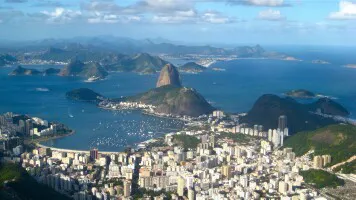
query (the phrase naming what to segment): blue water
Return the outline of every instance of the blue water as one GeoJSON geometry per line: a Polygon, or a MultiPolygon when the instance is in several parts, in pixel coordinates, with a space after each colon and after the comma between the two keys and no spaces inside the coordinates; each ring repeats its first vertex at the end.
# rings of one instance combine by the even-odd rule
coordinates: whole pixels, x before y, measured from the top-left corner
{"type": "MultiPolygon", "coordinates": [[[[44,144],[61,148],[80,149],[87,149],[95,146],[102,150],[111,151],[121,151],[127,144],[131,145],[182,127],[182,123],[174,120],[162,119],[144,115],[139,112],[117,112],[102,110],[91,104],[70,101],[65,98],[65,92],[75,88],[88,87],[108,97],[118,97],[136,94],[154,87],[158,75],[143,76],[130,73],[119,73],[111,74],[107,80],[94,83],[85,83],[82,79],[73,77],[44,77],[40,76],[28,77],[22,76],[16,77],[6,76],[13,69],[5,68],[0,70],[0,112],[11,111],[17,113],[23,113],[41,117],[49,120],[62,122],[77,131],[74,135],[52,141],[45,142],[44,144]],[[39,91],[35,88],[49,88],[48,92],[39,91]],[[73,119],[68,115],[74,115],[73,119]]],[[[351,117],[356,118],[356,69],[341,67],[346,64],[356,63],[356,59],[348,48],[337,48],[332,51],[319,47],[298,47],[294,48],[280,47],[275,47],[275,49],[304,60],[303,62],[270,60],[241,60],[216,63],[215,67],[225,68],[227,71],[208,71],[198,75],[188,74],[182,74],[183,85],[196,88],[202,95],[216,107],[231,112],[247,112],[259,96],[266,93],[279,94],[292,89],[307,89],[316,93],[334,97],[336,101],[345,106],[351,113],[351,117]],[[315,59],[320,59],[332,62],[332,65],[313,64],[309,62],[315,59]]],[[[37,66],[28,66],[32,68],[37,66]]]]}

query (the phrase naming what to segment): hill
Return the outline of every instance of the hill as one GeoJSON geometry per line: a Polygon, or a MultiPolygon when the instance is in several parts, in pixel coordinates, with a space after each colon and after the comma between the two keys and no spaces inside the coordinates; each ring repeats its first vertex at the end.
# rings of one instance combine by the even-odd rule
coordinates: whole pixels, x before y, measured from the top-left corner
{"type": "Polygon", "coordinates": [[[317,96],[314,93],[304,89],[298,89],[296,90],[292,90],[285,93],[283,93],[287,96],[297,98],[313,98],[317,96]]]}
{"type": "Polygon", "coordinates": [[[47,199],[60,200],[64,200],[71,199],[67,197],[46,186],[47,185],[40,184],[25,171],[21,166],[14,164],[0,164],[0,199],[21,199],[25,200],[34,199],[47,199]],[[15,180],[7,183],[7,188],[3,187],[4,181],[8,180],[15,180]]]}
{"type": "Polygon", "coordinates": [[[67,98],[72,100],[83,101],[95,102],[100,100],[103,96],[97,93],[90,89],[86,88],[79,88],[81,89],[77,89],[67,92],[66,95],[67,98]]]}
{"type": "Polygon", "coordinates": [[[328,111],[328,114],[336,115],[344,112],[346,109],[342,107],[342,106],[331,100],[326,101],[322,100],[323,104],[318,103],[306,104],[302,104],[293,99],[288,97],[282,98],[276,95],[267,94],[261,96],[255,103],[252,108],[247,114],[246,116],[241,118],[241,122],[251,124],[251,125],[256,124],[262,125],[266,129],[274,129],[278,127],[278,117],[282,115],[286,115],[288,119],[288,127],[291,134],[295,133],[308,130],[313,130],[332,124],[337,123],[332,119],[323,117],[319,115],[312,113],[317,110],[324,111],[328,111]],[[319,106],[322,105],[328,109],[322,109],[324,108],[319,106]]]}
{"type": "Polygon", "coordinates": [[[13,64],[18,61],[16,58],[8,54],[0,54],[0,67],[11,64],[13,64]]]}
{"type": "Polygon", "coordinates": [[[205,71],[207,68],[200,65],[194,62],[189,62],[179,67],[178,69],[180,72],[193,73],[199,73],[205,71]]]}
{"type": "Polygon", "coordinates": [[[27,76],[36,75],[40,75],[43,73],[38,70],[34,69],[29,69],[21,67],[23,66],[19,66],[8,75],[15,76],[21,76],[25,75],[27,76]]]}
{"type": "Polygon", "coordinates": [[[356,154],[356,127],[352,125],[331,125],[326,127],[318,129],[314,131],[306,132],[301,132],[287,138],[284,143],[284,147],[291,147],[298,157],[304,154],[311,149],[314,149],[316,155],[330,154],[332,158],[331,165],[344,161],[356,154]]]}
{"type": "Polygon", "coordinates": [[[324,114],[342,116],[347,116],[350,114],[348,110],[343,107],[343,106],[328,98],[320,98],[315,102],[308,105],[309,110],[316,112],[320,112],[324,114]]]}
{"type": "Polygon", "coordinates": [[[14,76],[28,76],[43,75],[47,76],[52,75],[58,75],[58,74],[60,71],[60,69],[50,68],[43,70],[45,71],[40,71],[36,69],[25,68],[21,66],[18,66],[17,68],[12,71],[9,75],[14,76]]]}
{"type": "Polygon", "coordinates": [[[108,73],[100,64],[92,62],[85,64],[82,62],[78,60],[72,60],[69,64],[64,67],[60,72],[59,75],[64,76],[78,76],[86,78],[94,78],[101,79],[105,78],[108,74],[108,73]]]}
{"type": "Polygon", "coordinates": [[[191,88],[178,87],[171,85],[166,85],[154,89],[148,90],[150,91],[135,96],[124,98],[124,100],[129,101],[140,102],[156,106],[156,111],[160,113],[170,114],[177,115],[184,115],[196,117],[205,114],[211,113],[214,109],[197,91],[191,88]]]}
{"type": "Polygon", "coordinates": [[[334,187],[344,185],[344,181],[336,176],[336,175],[330,173],[326,171],[313,169],[312,169],[305,171],[301,171],[300,174],[302,175],[305,182],[312,185],[317,188],[332,187],[334,187]]]}
{"type": "Polygon", "coordinates": [[[168,62],[163,60],[160,58],[156,56],[152,56],[146,53],[141,53],[136,55],[129,57],[131,56],[125,56],[118,60],[118,62],[108,65],[105,66],[106,70],[111,71],[127,72],[146,73],[156,72],[161,70],[168,62]]]}
{"type": "Polygon", "coordinates": [[[179,73],[177,69],[171,64],[166,64],[161,71],[157,82],[156,87],[160,87],[166,85],[175,85],[173,86],[181,87],[181,81],[179,73]]]}

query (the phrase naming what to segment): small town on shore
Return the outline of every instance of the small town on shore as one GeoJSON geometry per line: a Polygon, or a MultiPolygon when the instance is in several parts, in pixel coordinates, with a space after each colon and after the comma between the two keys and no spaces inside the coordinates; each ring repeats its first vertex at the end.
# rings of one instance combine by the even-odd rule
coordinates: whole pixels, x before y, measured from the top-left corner
{"type": "MultiPolygon", "coordinates": [[[[43,184],[68,197],[76,200],[105,199],[187,199],[192,200],[217,199],[337,199],[337,194],[318,188],[306,183],[300,172],[313,169],[321,169],[331,172],[333,167],[328,165],[333,158],[329,155],[319,155],[312,158],[313,150],[298,158],[292,148],[283,148],[284,138],[289,135],[288,120],[286,116],[279,116],[278,121],[278,127],[265,132],[262,125],[255,125],[251,127],[239,123],[239,115],[227,114],[217,109],[211,115],[205,115],[195,118],[181,117],[186,121],[186,125],[181,131],[168,133],[159,138],[153,138],[139,144],[134,148],[129,147],[122,152],[102,152],[96,148],[85,151],[68,150],[49,147],[38,144],[41,139],[51,139],[71,134],[73,131],[61,124],[49,122],[40,118],[8,113],[0,116],[0,147],[2,163],[19,163],[38,183],[43,184]]],[[[356,176],[352,174],[339,174],[347,183],[344,187],[352,186],[356,181],[356,176]]],[[[135,104],[135,108],[151,109],[151,107],[135,104]]],[[[134,105],[122,103],[123,109],[134,105]]]]}

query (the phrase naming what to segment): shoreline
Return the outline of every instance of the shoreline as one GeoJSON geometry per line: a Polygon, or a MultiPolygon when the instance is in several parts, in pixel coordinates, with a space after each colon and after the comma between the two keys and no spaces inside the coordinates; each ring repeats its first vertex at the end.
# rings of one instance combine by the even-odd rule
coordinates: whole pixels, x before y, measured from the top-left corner
{"type": "Polygon", "coordinates": [[[26,142],[24,143],[30,144],[32,143],[36,145],[37,144],[42,143],[40,142],[45,142],[51,140],[53,140],[66,137],[70,136],[74,134],[75,134],[76,131],[72,130],[71,129],[70,133],[62,135],[60,135],[49,137],[45,137],[34,139],[34,141],[31,140],[33,139],[27,139],[23,140],[26,142]]]}

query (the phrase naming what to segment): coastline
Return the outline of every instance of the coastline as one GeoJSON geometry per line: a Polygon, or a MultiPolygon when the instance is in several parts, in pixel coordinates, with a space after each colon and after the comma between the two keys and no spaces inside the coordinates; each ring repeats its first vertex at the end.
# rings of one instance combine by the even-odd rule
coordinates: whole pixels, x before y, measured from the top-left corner
{"type": "Polygon", "coordinates": [[[76,131],[72,130],[71,129],[70,133],[61,135],[46,137],[45,137],[34,139],[34,141],[31,139],[26,139],[23,141],[27,144],[31,144],[32,143],[36,145],[37,144],[51,140],[53,140],[66,137],[70,136],[74,134],[75,134],[76,131]]]}

